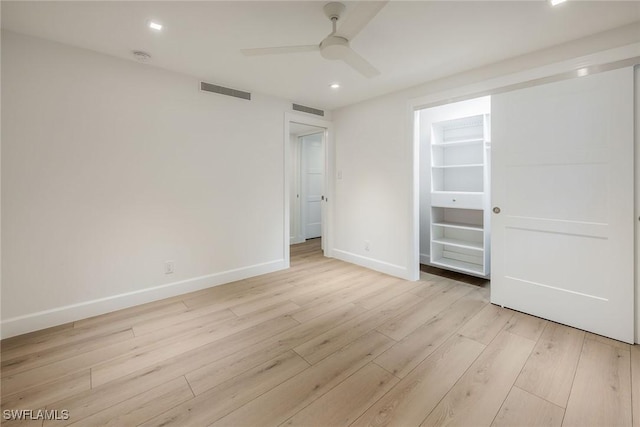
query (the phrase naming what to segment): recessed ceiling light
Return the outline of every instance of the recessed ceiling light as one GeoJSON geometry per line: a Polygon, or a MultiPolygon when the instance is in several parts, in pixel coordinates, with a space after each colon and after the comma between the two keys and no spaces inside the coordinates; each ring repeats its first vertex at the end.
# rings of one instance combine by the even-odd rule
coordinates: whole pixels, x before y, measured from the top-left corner
{"type": "Polygon", "coordinates": [[[580,77],[586,76],[590,73],[589,72],[588,68],[582,68],[577,70],[577,76],[580,77]]]}
{"type": "Polygon", "coordinates": [[[161,31],[163,27],[162,24],[157,23],[152,21],[149,22],[149,27],[154,30],[161,31]]]}
{"type": "Polygon", "coordinates": [[[559,4],[563,3],[568,0],[550,0],[551,5],[554,6],[558,5],[559,4]]]}
{"type": "Polygon", "coordinates": [[[339,83],[334,83],[329,86],[333,89],[337,89],[341,87],[339,83]]]}

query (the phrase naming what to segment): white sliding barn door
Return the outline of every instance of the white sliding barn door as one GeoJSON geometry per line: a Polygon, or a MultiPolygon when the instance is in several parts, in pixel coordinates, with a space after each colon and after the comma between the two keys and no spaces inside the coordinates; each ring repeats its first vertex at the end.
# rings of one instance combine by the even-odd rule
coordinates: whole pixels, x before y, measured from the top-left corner
{"type": "Polygon", "coordinates": [[[633,91],[633,68],[626,68],[500,94],[492,98],[492,249],[492,270],[491,299],[493,303],[613,338],[632,343],[634,338],[634,292],[633,91]]]}

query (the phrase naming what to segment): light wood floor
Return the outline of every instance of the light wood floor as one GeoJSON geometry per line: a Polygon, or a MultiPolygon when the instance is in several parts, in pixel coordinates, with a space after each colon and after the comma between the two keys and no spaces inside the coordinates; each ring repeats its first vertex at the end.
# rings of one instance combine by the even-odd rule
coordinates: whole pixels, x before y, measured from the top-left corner
{"type": "Polygon", "coordinates": [[[69,410],[69,421],[10,422],[6,425],[164,426],[273,426],[284,425],[339,426],[354,425],[426,426],[441,425],[494,426],[548,425],[553,426],[615,426],[640,425],[640,352],[638,348],[489,304],[487,289],[424,273],[421,282],[408,282],[321,256],[317,240],[292,247],[291,269],[121,311],[2,341],[2,409],[46,409],[69,410]]]}

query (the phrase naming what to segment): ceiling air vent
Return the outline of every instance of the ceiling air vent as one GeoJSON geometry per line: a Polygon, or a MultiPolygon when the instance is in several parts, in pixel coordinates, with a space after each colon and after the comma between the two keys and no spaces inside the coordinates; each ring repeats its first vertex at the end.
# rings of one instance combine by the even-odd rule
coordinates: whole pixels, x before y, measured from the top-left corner
{"type": "Polygon", "coordinates": [[[251,100],[251,93],[229,88],[216,85],[204,82],[200,82],[200,90],[230,96],[247,100],[251,100]]]}
{"type": "Polygon", "coordinates": [[[304,112],[320,116],[324,116],[324,111],[310,107],[305,106],[293,103],[293,110],[304,112]]]}

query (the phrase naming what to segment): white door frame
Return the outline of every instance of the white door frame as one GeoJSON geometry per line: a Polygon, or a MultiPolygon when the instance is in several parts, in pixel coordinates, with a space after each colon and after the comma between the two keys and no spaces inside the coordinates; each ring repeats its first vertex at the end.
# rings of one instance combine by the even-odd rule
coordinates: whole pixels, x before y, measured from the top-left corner
{"type": "Polygon", "coordinates": [[[330,121],[305,114],[290,112],[285,112],[284,119],[284,208],[283,256],[287,269],[290,264],[290,178],[291,171],[290,136],[290,123],[292,122],[324,128],[325,172],[325,177],[324,188],[325,198],[323,208],[322,239],[324,252],[325,257],[332,257],[333,241],[332,235],[333,225],[333,221],[334,181],[333,177],[334,163],[334,143],[333,126],[330,121]]]}
{"type": "MultiPolygon", "coordinates": [[[[463,86],[456,87],[424,96],[411,99],[407,102],[406,116],[406,142],[409,153],[407,168],[409,175],[408,179],[412,184],[410,188],[410,208],[407,220],[409,237],[407,250],[409,255],[406,280],[419,280],[420,275],[419,234],[420,207],[419,202],[419,148],[420,144],[416,116],[419,110],[436,106],[546,83],[624,67],[640,63],[640,43],[633,44],[559,62],[463,86]]],[[[640,318],[638,311],[640,304],[640,277],[636,276],[636,342],[639,342],[640,318]]],[[[640,149],[640,143],[636,133],[635,149],[640,149]]],[[[640,165],[636,165],[636,173],[640,174],[637,169],[640,165]]],[[[636,222],[636,231],[640,228],[636,222]]],[[[636,195],[640,192],[637,188],[636,195]]]]}

